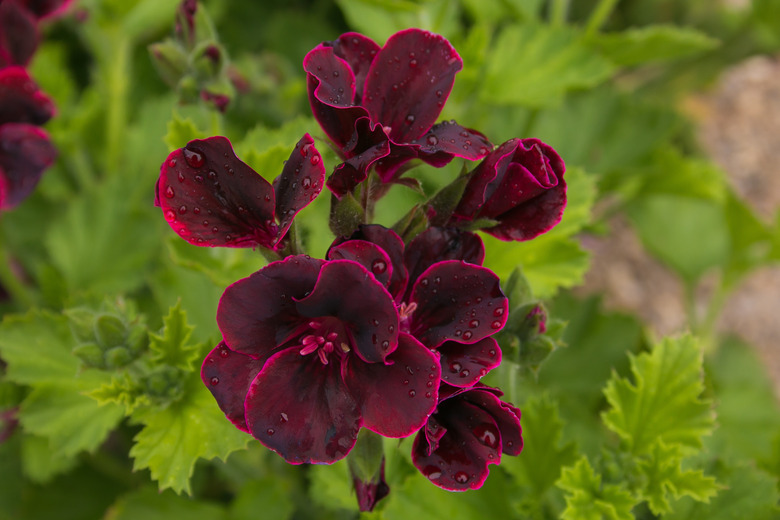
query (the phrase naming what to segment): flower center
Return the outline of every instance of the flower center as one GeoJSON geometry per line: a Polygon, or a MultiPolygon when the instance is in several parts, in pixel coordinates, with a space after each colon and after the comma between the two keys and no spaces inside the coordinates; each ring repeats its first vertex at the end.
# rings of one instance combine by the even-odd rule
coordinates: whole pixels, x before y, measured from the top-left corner
{"type": "Polygon", "coordinates": [[[321,362],[325,365],[329,364],[329,356],[334,353],[339,357],[341,357],[350,351],[350,341],[345,332],[343,325],[336,320],[326,321],[313,320],[308,323],[308,330],[300,336],[301,355],[305,356],[316,352],[321,362]]]}

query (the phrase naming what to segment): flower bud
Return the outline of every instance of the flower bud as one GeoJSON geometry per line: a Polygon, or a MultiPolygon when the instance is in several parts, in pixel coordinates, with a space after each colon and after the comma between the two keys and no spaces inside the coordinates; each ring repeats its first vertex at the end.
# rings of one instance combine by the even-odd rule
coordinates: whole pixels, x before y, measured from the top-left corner
{"type": "Polygon", "coordinates": [[[128,364],[132,360],[128,349],[123,346],[119,346],[108,349],[105,353],[105,362],[107,367],[113,369],[120,368],[128,364]]]}
{"type": "Polygon", "coordinates": [[[83,308],[75,308],[64,311],[68,319],[70,330],[78,342],[87,342],[94,341],[95,337],[94,327],[95,321],[94,312],[83,308]]]}
{"type": "Polygon", "coordinates": [[[148,48],[154,65],[158,73],[166,84],[171,87],[175,87],[186,72],[187,68],[187,57],[181,46],[177,43],[171,40],[167,40],[162,42],[151,44],[148,48]]]}
{"type": "Polygon", "coordinates": [[[78,357],[82,361],[85,366],[92,368],[105,368],[104,352],[95,342],[86,342],[78,345],[72,349],[72,353],[78,357]]]}
{"type": "Polygon", "coordinates": [[[119,346],[124,346],[127,335],[127,328],[121,319],[113,315],[107,314],[102,314],[95,320],[94,331],[94,336],[97,342],[102,348],[107,349],[119,346]]]}

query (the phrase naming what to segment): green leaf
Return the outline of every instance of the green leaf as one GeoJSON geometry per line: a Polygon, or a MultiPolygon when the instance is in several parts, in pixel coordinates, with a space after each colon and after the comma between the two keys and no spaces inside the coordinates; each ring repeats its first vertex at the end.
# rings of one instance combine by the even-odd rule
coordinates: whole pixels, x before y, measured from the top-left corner
{"type": "Polygon", "coordinates": [[[556,484],[567,492],[566,501],[567,506],[560,517],[566,520],[634,520],[631,510],[636,503],[630,492],[622,485],[602,484],[600,475],[596,475],[587,458],[583,456],[574,466],[564,468],[560,479],[556,484]]]}
{"type": "Polygon", "coordinates": [[[689,56],[716,48],[719,44],[718,40],[712,38],[701,32],[691,28],[660,25],[653,25],[640,28],[631,28],[618,33],[604,33],[595,35],[589,42],[611,61],[618,65],[629,66],[661,61],[667,61],[689,56]]]}
{"type": "Polygon", "coordinates": [[[194,328],[187,323],[187,314],[181,307],[180,300],[175,306],[170,308],[167,316],[163,319],[164,325],[161,334],[149,333],[150,341],[149,347],[152,354],[152,359],[156,364],[177,367],[189,372],[200,353],[200,347],[188,344],[194,328]]]}
{"type": "Polygon", "coordinates": [[[501,467],[512,475],[518,482],[533,488],[535,496],[540,497],[547,489],[552,487],[560,476],[563,467],[574,463],[577,456],[576,446],[571,442],[562,444],[561,440],[562,436],[563,424],[559,417],[557,404],[548,396],[528,398],[520,408],[522,412],[522,430],[524,442],[523,452],[517,457],[502,457],[501,467]]]}
{"type": "Polygon", "coordinates": [[[172,262],[193,271],[205,274],[213,284],[223,289],[237,280],[248,276],[265,265],[266,261],[258,252],[245,248],[214,248],[194,246],[176,236],[171,236],[166,243],[172,262]]]}
{"type": "Polygon", "coordinates": [[[206,137],[205,133],[199,130],[194,121],[190,118],[182,118],[178,113],[174,113],[167,126],[168,131],[164,138],[164,140],[170,151],[183,147],[192,140],[197,139],[202,139],[206,137]]]}
{"type": "Polygon", "coordinates": [[[665,339],[650,352],[630,357],[634,383],[614,373],[604,392],[611,408],[602,414],[603,422],[625,441],[630,451],[635,454],[648,453],[657,439],[668,444],[678,443],[687,448],[700,448],[702,436],[711,434],[714,424],[714,416],[710,402],[700,399],[704,389],[702,378],[702,354],[695,338],[689,336],[673,339],[665,339]]]}
{"type": "Polygon", "coordinates": [[[343,509],[353,511],[358,507],[347,463],[343,460],[330,465],[314,465],[310,466],[311,493],[312,499],[322,507],[333,510],[343,509]]]}
{"type": "Polygon", "coordinates": [[[150,397],[143,391],[146,390],[126,373],[121,374],[112,378],[110,382],[103,385],[87,394],[101,406],[112,403],[123,407],[125,415],[131,415],[137,407],[151,405],[150,397]]]}
{"type": "Polygon", "coordinates": [[[191,493],[190,481],[196,461],[200,458],[209,459],[218,457],[224,461],[230,453],[246,447],[252,437],[234,427],[224,416],[210,393],[205,387],[197,373],[193,373],[188,383],[184,399],[165,408],[151,407],[137,410],[132,417],[133,421],[143,424],[143,428],[134,438],[135,443],[129,453],[134,459],[134,470],[149,468],[153,479],[157,481],[161,490],[170,488],[179,493],[183,492],[191,493]]]}
{"type": "Polygon", "coordinates": [[[706,476],[699,470],[689,470],[683,471],[681,467],[683,455],[679,444],[667,445],[660,440],[653,443],[648,457],[639,458],[637,465],[644,477],[640,494],[643,499],[648,501],[651,511],[657,515],[672,512],[669,502],[670,495],[677,499],[683,496],[689,496],[697,501],[707,503],[718,493],[718,485],[713,477],[706,476]]]}
{"type": "Polygon", "coordinates": [[[567,27],[553,27],[540,24],[510,25],[503,30],[490,54],[483,85],[479,93],[481,102],[493,104],[512,104],[538,108],[550,107],[560,104],[566,92],[573,89],[593,87],[609,78],[613,71],[611,64],[580,41],[579,32],[567,27]]]}
{"type": "Polygon", "coordinates": [[[227,520],[227,511],[218,504],[200,500],[194,500],[178,496],[170,491],[161,492],[150,486],[146,486],[121,497],[111,508],[111,520],[227,520]]]}
{"type": "Polygon", "coordinates": [[[32,435],[24,435],[21,440],[22,469],[25,476],[35,483],[44,484],[50,481],[57,475],[68,472],[76,466],[78,459],[52,450],[48,439],[32,435]]]}
{"type": "Polygon", "coordinates": [[[291,496],[291,486],[289,481],[278,477],[274,475],[270,475],[258,480],[249,480],[240,490],[230,508],[230,520],[257,520],[259,510],[267,518],[277,520],[285,520],[291,517],[295,509],[295,505],[291,496]]]}

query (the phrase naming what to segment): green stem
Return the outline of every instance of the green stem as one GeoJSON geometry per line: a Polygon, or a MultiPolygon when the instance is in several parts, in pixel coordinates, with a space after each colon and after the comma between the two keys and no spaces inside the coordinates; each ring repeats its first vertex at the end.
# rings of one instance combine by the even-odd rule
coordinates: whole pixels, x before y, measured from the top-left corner
{"type": "Polygon", "coordinates": [[[598,4],[592,13],[587,23],[584,34],[586,38],[595,35],[607,20],[614,9],[619,0],[600,0],[598,4]]]}
{"type": "Polygon", "coordinates": [[[131,75],[131,66],[130,62],[131,44],[129,39],[121,37],[115,43],[114,53],[109,56],[108,63],[104,64],[108,67],[107,87],[108,91],[107,112],[107,145],[106,166],[108,172],[117,172],[120,168],[126,131],[129,82],[131,75]]]}
{"type": "Polygon", "coordinates": [[[552,0],[550,8],[550,22],[552,26],[563,26],[566,22],[570,0],[552,0]]]}
{"type": "Polygon", "coordinates": [[[33,294],[26,285],[22,283],[18,276],[13,271],[11,262],[12,260],[7,250],[5,241],[0,234],[0,283],[5,291],[10,295],[18,307],[26,309],[33,307],[36,303],[36,299],[33,294]]]}
{"type": "Polygon", "coordinates": [[[700,332],[700,327],[696,305],[696,297],[695,284],[689,283],[685,283],[684,292],[686,312],[689,330],[694,334],[698,335],[700,332]]]}

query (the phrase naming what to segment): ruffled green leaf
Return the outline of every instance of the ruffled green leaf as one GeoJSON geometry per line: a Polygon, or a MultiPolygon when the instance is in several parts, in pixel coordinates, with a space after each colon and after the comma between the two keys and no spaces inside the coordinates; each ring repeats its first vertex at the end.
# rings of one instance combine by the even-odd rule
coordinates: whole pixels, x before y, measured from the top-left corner
{"type": "Polygon", "coordinates": [[[567,506],[560,517],[566,520],[634,520],[631,510],[636,502],[624,485],[602,484],[601,475],[596,474],[587,459],[584,455],[574,466],[564,468],[560,479],[556,484],[567,492],[566,499],[567,506]]]}

